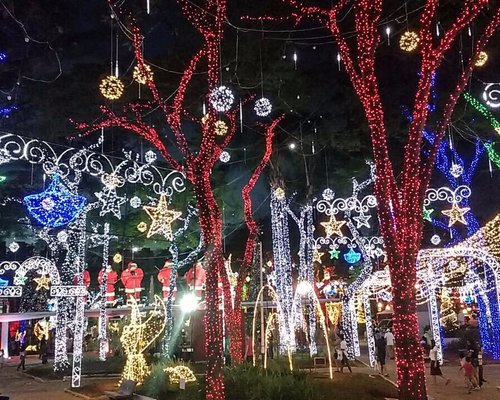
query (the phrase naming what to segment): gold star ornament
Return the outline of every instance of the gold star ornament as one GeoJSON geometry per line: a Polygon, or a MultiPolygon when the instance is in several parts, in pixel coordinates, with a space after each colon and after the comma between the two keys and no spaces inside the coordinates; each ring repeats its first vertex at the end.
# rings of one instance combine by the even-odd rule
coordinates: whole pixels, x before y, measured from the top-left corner
{"type": "Polygon", "coordinates": [[[448,226],[449,228],[457,222],[459,222],[465,225],[467,225],[467,221],[465,219],[465,214],[471,209],[468,207],[460,208],[458,204],[457,203],[453,203],[452,208],[448,210],[443,210],[442,213],[443,214],[449,217],[449,221],[448,226]]]}
{"type": "Polygon", "coordinates": [[[156,207],[152,206],[144,206],[143,208],[150,217],[151,219],[151,224],[147,235],[147,239],[156,234],[162,235],[168,240],[173,240],[172,223],[179,218],[182,214],[181,212],[174,210],[169,210],[166,195],[162,194],[156,207]]]}
{"type": "Polygon", "coordinates": [[[319,252],[319,250],[318,249],[314,249],[313,254],[313,262],[318,262],[316,263],[322,264],[322,259],[321,259],[324,254],[325,253],[319,252]]]}
{"type": "Polygon", "coordinates": [[[319,223],[323,226],[325,230],[326,237],[330,237],[334,234],[338,235],[339,236],[343,236],[343,234],[341,230],[342,226],[347,222],[343,221],[337,221],[333,215],[330,217],[330,221],[319,223]]]}
{"type": "Polygon", "coordinates": [[[32,279],[37,283],[36,291],[43,289],[49,290],[50,278],[44,274],[37,278],[32,279]]]}

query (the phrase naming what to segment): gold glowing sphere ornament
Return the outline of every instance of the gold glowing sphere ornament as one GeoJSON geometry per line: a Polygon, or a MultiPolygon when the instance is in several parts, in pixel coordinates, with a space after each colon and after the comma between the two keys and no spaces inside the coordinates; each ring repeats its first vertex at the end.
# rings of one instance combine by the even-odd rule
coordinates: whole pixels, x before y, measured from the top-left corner
{"type": "Polygon", "coordinates": [[[477,59],[475,63],[475,66],[480,67],[484,66],[486,63],[488,59],[488,55],[486,52],[482,51],[479,54],[477,59]]]}
{"type": "Polygon", "coordinates": [[[285,191],[281,188],[279,187],[275,189],[274,193],[275,197],[279,200],[283,200],[285,197],[285,191]]]}
{"type": "Polygon", "coordinates": [[[122,255],[120,253],[116,253],[113,257],[113,261],[116,263],[121,263],[123,259],[122,255]]]}
{"type": "Polygon", "coordinates": [[[137,230],[142,233],[144,233],[147,229],[148,228],[146,223],[144,221],[140,222],[137,226],[137,230]]]}
{"type": "Polygon", "coordinates": [[[216,135],[221,136],[225,136],[228,131],[228,127],[224,121],[219,120],[215,122],[215,131],[216,135]]]}
{"type": "Polygon", "coordinates": [[[401,37],[399,43],[400,47],[403,51],[410,52],[414,51],[418,46],[420,42],[420,38],[419,38],[418,34],[412,31],[406,31],[401,37]]]}
{"type": "Polygon", "coordinates": [[[114,76],[110,75],[103,79],[100,84],[99,88],[102,95],[106,98],[110,100],[115,100],[119,99],[122,95],[124,90],[124,86],[120,79],[114,76]]]}
{"type": "Polygon", "coordinates": [[[133,72],[133,79],[138,83],[143,85],[147,83],[147,81],[152,79],[153,75],[153,74],[149,65],[143,64],[143,68],[142,68],[138,65],[135,66],[133,72]]]}

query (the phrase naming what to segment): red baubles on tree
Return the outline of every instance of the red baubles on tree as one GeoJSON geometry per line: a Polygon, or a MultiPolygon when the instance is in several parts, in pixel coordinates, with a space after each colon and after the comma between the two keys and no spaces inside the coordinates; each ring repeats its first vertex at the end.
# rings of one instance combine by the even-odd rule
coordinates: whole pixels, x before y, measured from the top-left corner
{"type": "Polygon", "coordinates": [[[190,290],[194,290],[196,295],[201,298],[204,290],[205,290],[206,277],[206,273],[203,267],[201,262],[197,262],[194,266],[187,271],[185,275],[186,282],[187,282],[190,290]]]}
{"type": "MultiPolygon", "coordinates": [[[[158,273],[157,277],[158,281],[162,284],[163,299],[166,301],[170,293],[170,281],[172,272],[174,272],[172,269],[172,261],[166,260],[162,269],[158,273]]],[[[172,300],[175,300],[177,289],[176,284],[173,289],[172,300]]],[[[175,280],[179,276],[175,270],[175,280]]]]}
{"type": "MultiPolygon", "coordinates": [[[[111,266],[109,264],[106,269],[107,270],[106,289],[105,295],[106,297],[106,305],[114,305],[115,301],[115,285],[118,280],[118,276],[117,272],[113,271],[111,266]]],[[[98,282],[100,286],[103,280],[103,275],[105,270],[104,268],[99,271],[98,278],[98,282]]]]}
{"type": "Polygon", "coordinates": [[[125,291],[127,302],[130,302],[132,297],[139,301],[142,289],[141,285],[144,273],[142,269],[136,263],[132,261],[128,263],[126,271],[122,271],[121,280],[125,288],[125,291]]]}

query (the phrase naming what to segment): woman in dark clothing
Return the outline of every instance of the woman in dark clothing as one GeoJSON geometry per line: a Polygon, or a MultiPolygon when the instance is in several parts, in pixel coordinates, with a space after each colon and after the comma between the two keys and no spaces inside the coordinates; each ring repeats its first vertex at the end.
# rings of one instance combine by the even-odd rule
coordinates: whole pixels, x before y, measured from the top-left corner
{"type": "Polygon", "coordinates": [[[388,376],[387,372],[384,375],[384,370],[386,357],[386,340],[384,336],[379,332],[381,331],[377,331],[375,335],[375,340],[376,356],[379,366],[381,375],[382,373],[384,376],[388,376]]]}

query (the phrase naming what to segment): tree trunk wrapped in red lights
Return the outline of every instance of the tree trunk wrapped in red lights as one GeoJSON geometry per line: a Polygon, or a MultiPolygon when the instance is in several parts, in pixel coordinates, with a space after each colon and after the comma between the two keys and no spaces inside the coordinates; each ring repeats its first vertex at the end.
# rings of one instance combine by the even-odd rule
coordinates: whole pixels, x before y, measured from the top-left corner
{"type": "Polygon", "coordinates": [[[425,374],[423,356],[418,344],[418,323],[416,313],[416,262],[423,230],[422,212],[425,193],[434,167],[436,152],[443,137],[458,99],[465,88],[480,54],[500,23],[500,12],[498,8],[487,10],[487,0],[464,0],[460,8],[454,5],[451,11],[459,14],[440,37],[433,37],[433,23],[437,18],[438,0],[426,0],[419,22],[419,31],[421,64],[413,107],[412,118],[404,151],[403,169],[400,181],[396,180],[388,149],[387,134],[377,74],[375,68],[376,52],[380,42],[382,29],[380,19],[385,2],[381,0],[339,0],[329,9],[304,5],[295,0],[283,0],[293,9],[288,18],[298,23],[305,18],[315,19],[329,29],[339,48],[339,55],[364,109],[371,135],[374,160],[376,167],[375,193],[378,199],[381,230],[385,243],[393,288],[394,308],[394,332],[396,340],[396,359],[398,371],[399,398],[406,400],[426,400],[425,374]],[[442,111],[434,142],[427,157],[421,156],[422,133],[428,122],[428,105],[431,92],[431,80],[461,34],[469,25],[478,20],[481,13],[490,16],[484,23],[479,39],[475,42],[467,63],[461,71],[442,111]],[[339,23],[350,18],[339,14],[347,9],[352,6],[355,29],[355,46],[349,46],[341,31],[339,23]]]}
{"type": "MultiPolygon", "coordinates": [[[[206,284],[206,351],[207,357],[206,388],[206,398],[210,400],[220,400],[224,398],[223,371],[222,317],[219,310],[218,285],[218,277],[224,273],[224,257],[222,245],[222,216],[220,208],[215,198],[210,179],[215,164],[235,133],[237,126],[236,120],[237,108],[220,114],[208,100],[208,113],[203,119],[189,118],[190,124],[197,124],[201,133],[201,143],[196,152],[189,149],[188,142],[183,130],[182,122],[189,114],[185,105],[186,92],[194,74],[200,71],[200,65],[203,61],[206,72],[206,89],[208,95],[219,85],[220,57],[220,46],[223,35],[223,25],[226,19],[226,0],[205,0],[201,8],[186,0],[178,0],[185,17],[203,36],[203,44],[199,51],[192,56],[182,76],[175,96],[171,104],[161,96],[154,81],[145,64],[142,52],[142,37],[136,23],[132,21],[132,28],[135,53],[139,69],[151,94],[151,99],[148,105],[140,104],[128,104],[120,115],[109,108],[102,106],[103,120],[94,124],[76,123],[77,128],[85,135],[102,128],[119,127],[133,132],[151,143],[172,167],[184,173],[193,186],[199,213],[199,220],[206,248],[205,261],[207,275],[206,284]],[[172,132],[172,137],[164,138],[163,130],[144,122],[143,114],[156,108],[165,115],[165,124],[172,132]],[[226,135],[216,135],[216,124],[223,113],[227,127],[226,135]],[[175,144],[181,155],[179,160],[172,155],[171,142],[175,144]]],[[[255,171],[247,187],[249,193],[268,161],[272,150],[272,140],[276,126],[281,117],[269,124],[266,133],[266,150],[261,162],[255,171]]],[[[245,210],[250,210],[250,215],[245,214],[246,219],[251,218],[251,205],[247,204],[249,197],[244,194],[245,210]]],[[[252,228],[250,237],[254,238],[256,229],[252,228]]]]}

